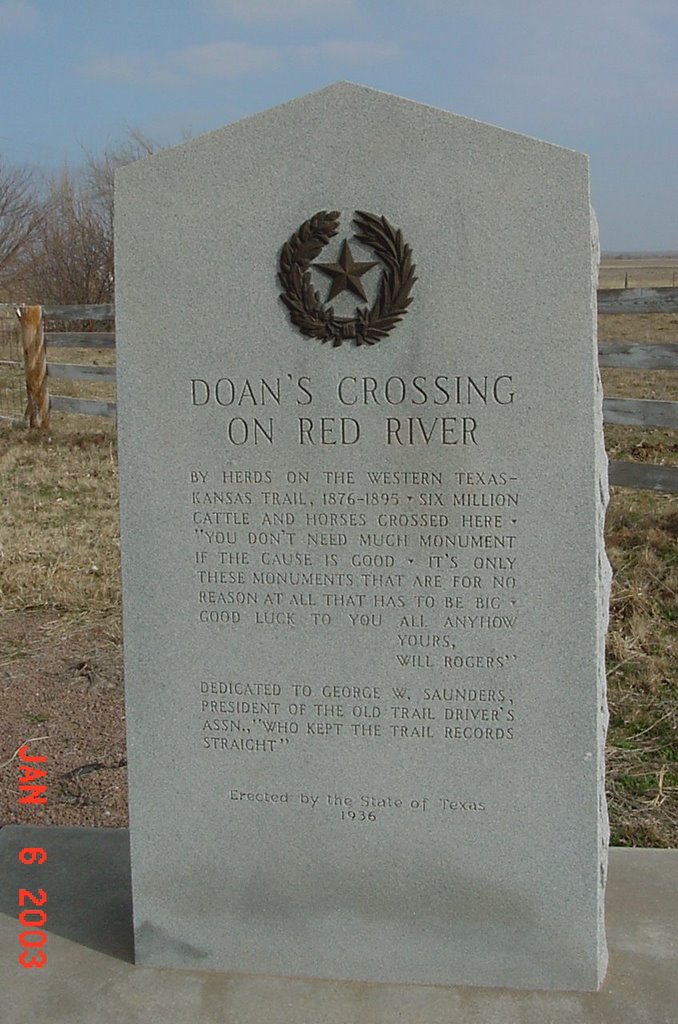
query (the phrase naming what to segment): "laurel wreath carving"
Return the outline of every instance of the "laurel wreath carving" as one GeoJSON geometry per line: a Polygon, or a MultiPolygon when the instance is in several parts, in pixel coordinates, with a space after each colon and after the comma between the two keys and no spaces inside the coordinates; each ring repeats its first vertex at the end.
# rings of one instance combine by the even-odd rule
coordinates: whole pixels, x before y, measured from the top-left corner
{"type": "Polygon", "coordinates": [[[283,246],[280,254],[278,278],[283,290],[280,297],[289,310],[291,321],[303,335],[339,346],[345,341],[371,345],[385,338],[404,316],[412,300],[410,293],[416,280],[411,248],[404,241],[401,231],[393,227],[386,219],[358,210],[353,221],[357,229],[355,238],[374,252],[384,264],[377,297],[372,307],[356,308],[356,317],[337,317],[332,306],[326,307],[313,285],[309,266],[338,232],[340,214],[336,211],[320,211],[304,222],[283,246]]]}

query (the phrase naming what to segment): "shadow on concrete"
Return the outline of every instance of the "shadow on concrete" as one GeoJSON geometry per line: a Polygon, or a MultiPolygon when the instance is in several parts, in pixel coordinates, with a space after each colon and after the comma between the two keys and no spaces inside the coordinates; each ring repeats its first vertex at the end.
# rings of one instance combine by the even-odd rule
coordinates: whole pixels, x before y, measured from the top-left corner
{"type": "MultiPolygon", "coordinates": [[[[37,895],[40,888],[48,895],[43,908],[48,915],[45,931],[61,936],[81,945],[132,964],[134,955],[129,844],[129,832],[125,829],[61,828],[18,826],[5,826],[0,831],[0,911],[16,919],[19,910],[17,884],[8,885],[8,879],[18,879],[18,885],[37,895]],[[21,866],[18,857],[20,850],[31,847],[43,848],[47,854],[46,863],[21,866]]],[[[33,905],[26,899],[24,910],[33,905]]]]}

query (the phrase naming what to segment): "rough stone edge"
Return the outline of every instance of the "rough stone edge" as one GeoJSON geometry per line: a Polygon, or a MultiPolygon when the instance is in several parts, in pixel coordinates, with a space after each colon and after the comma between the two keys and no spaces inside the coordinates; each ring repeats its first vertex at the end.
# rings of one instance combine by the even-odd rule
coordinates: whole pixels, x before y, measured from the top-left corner
{"type": "Polygon", "coordinates": [[[606,637],[608,628],[612,575],[612,569],[606,553],[604,533],[606,512],[609,501],[608,460],[605,448],[603,426],[603,390],[597,355],[597,283],[600,259],[600,242],[597,218],[591,206],[591,297],[595,377],[595,451],[594,458],[597,504],[596,517],[597,577],[597,677],[598,801],[598,837],[599,859],[598,886],[598,986],[602,986],[608,966],[608,953],[605,926],[605,892],[608,869],[608,855],[610,830],[605,785],[605,749],[609,718],[606,672],[606,637]]]}

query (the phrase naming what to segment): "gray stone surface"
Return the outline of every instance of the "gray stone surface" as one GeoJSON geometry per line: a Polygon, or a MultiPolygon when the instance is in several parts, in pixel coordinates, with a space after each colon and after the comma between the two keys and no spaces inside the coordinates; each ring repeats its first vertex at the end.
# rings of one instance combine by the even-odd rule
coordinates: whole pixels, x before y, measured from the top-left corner
{"type": "MultiPolygon", "coordinates": [[[[602,541],[605,477],[595,339],[594,241],[585,156],[361,87],[341,83],[123,169],[117,178],[116,277],[125,647],[136,953],[138,963],[359,980],[595,990],[606,968],[602,908],[607,828],[602,784],[605,717],[602,667],[608,576],[602,541]],[[361,277],[370,307],[386,267],[375,249],[353,239],[351,220],[361,210],[387,219],[411,247],[418,278],[404,319],[377,345],[332,345],[301,335],[288,317],[276,276],[281,249],[318,211],[339,211],[340,231],[315,259],[333,264],[349,236],[355,260],[379,263],[361,277]]],[[[336,315],[350,318],[361,301],[344,291],[331,301],[336,315]]],[[[315,268],[310,272],[327,317],[329,280],[315,268]]],[[[394,235],[394,267],[405,273],[404,249],[394,235]]]]}
{"type": "Polygon", "coordinates": [[[609,883],[606,898],[611,967],[600,993],[554,993],[475,988],[450,988],[321,981],[133,967],[132,958],[131,901],[127,832],[114,830],[11,827],[0,829],[0,1019],[6,1024],[45,1020],[52,1024],[260,1024],[268,1019],[279,1024],[392,1024],[397,1021],[420,1024],[631,1024],[675,1024],[678,999],[678,850],[611,850],[609,883]],[[31,882],[48,892],[47,966],[38,972],[19,968],[16,893],[28,880],[16,853],[29,844],[46,848],[49,861],[32,875],[31,882]]]}

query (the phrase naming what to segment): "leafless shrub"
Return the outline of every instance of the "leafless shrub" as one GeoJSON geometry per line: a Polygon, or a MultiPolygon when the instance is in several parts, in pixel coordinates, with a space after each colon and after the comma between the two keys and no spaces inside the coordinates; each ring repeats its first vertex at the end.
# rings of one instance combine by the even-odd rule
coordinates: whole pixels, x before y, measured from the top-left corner
{"type": "Polygon", "coordinates": [[[10,292],[16,280],[21,274],[22,262],[30,242],[41,222],[42,210],[35,174],[27,167],[12,167],[0,157],[0,290],[6,294],[10,292]]]}
{"type": "Polygon", "coordinates": [[[107,150],[100,156],[88,154],[83,165],[78,169],[65,168],[49,182],[42,206],[39,227],[32,235],[22,267],[22,300],[49,304],[91,304],[112,302],[114,293],[113,226],[114,186],[115,168],[153,153],[154,145],[139,132],[131,132],[128,141],[117,148],[107,150]]]}

